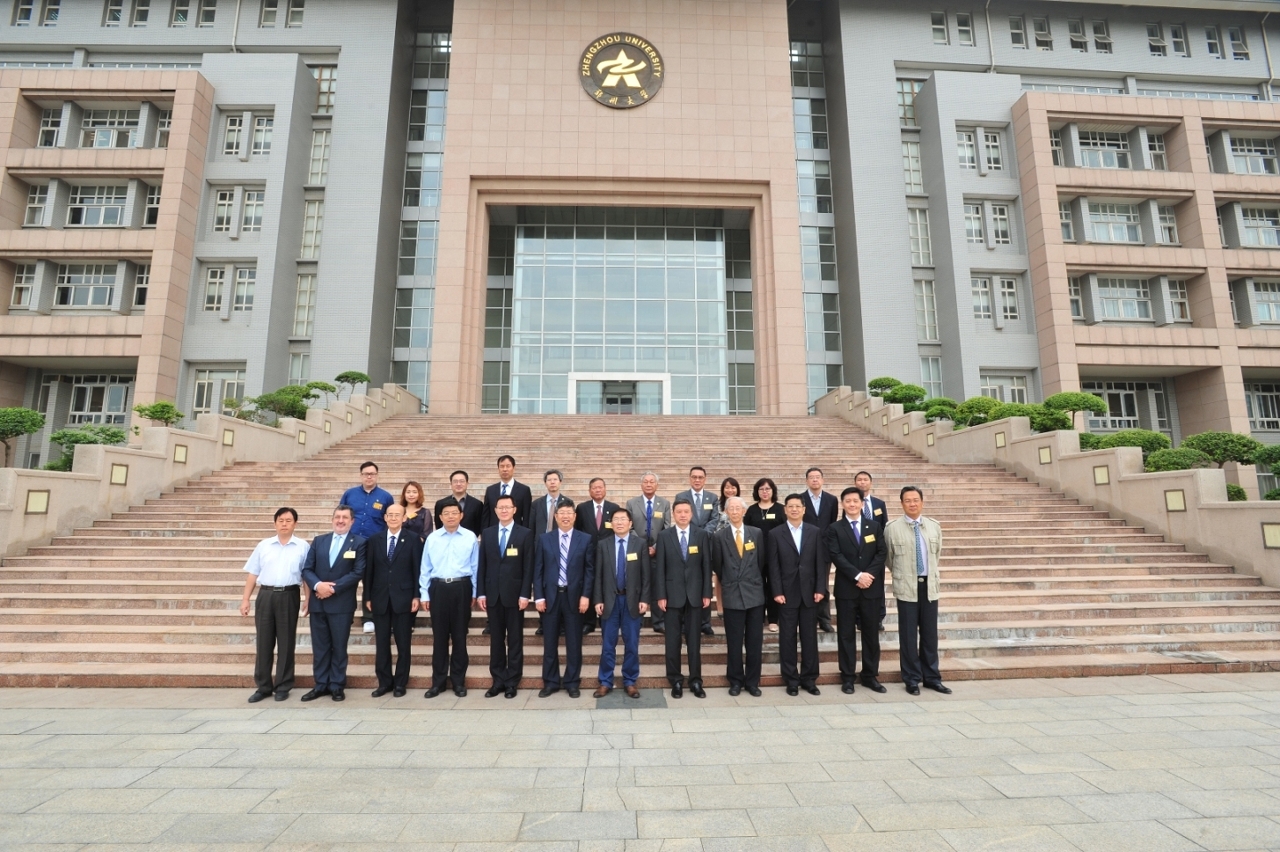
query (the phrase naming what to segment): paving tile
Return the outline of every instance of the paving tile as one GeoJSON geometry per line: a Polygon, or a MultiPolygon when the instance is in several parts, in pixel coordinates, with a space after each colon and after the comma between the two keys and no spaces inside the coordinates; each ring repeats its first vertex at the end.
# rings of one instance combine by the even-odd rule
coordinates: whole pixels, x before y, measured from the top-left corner
{"type": "Polygon", "coordinates": [[[171,844],[192,843],[219,844],[237,842],[268,842],[276,839],[295,822],[303,818],[293,814],[238,814],[233,819],[224,814],[190,814],[177,817],[177,821],[156,840],[166,848],[171,844]]]}
{"type": "Polygon", "coordinates": [[[533,812],[525,813],[519,832],[519,839],[523,841],[534,840],[567,840],[616,838],[621,839],[637,837],[637,813],[629,811],[608,812],[533,812]]]}
{"type": "Polygon", "coordinates": [[[1189,820],[1181,819],[1167,819],[1162,821],[1165,825],[1205,848],[1211,850],[1243,850],[1280,848],[1280,823],[1272,819],[1255,816],[1219,817],[1189,820]]]}
{"type": "MultiPolygon", "coordinates": [[[[984,776],[983,780],[1009,798],[1076,795],[1087,795],[1099,793],[1100,789],[1087,781],[1086,774],[1060,773],[1045,773],[1033,775],[1004,775],[984,776]]],[[[1101,775],[1105,773],[1088,773],[1087,775],[1101,775]]]]}
{"type": "Polygon", "coordinates": [[[1097,821],[1108,821],[1152,819],[1173,819],[1196,816],[1194,812],[1160,793],[1117,793],[1105,795],[1065,796],[1064,800],[1097,821]]]}
{"type": "Polygon", "coordinates": [[[428,840],[439,843],[476,841],[509,843],[517,840],[523,813],[490,813],[478,820],[474,814],[421,814],[411,815],[399,837],[398,841],[428,840]]]}
{"type": "Polygon", "coordinates": [[[894,779],[886,782],[903,801],[908,803],[968,799],[990,798],[997,799],[1004,798],[1001,793],[981,778],[965,778],[894,779]]]}
{"type": "MultiPolygon", "coordinates": [[[[247,788],[230,789],[182,789],[168,791],[144,807],[140,812],[190,814],[244,814],[252,811],[265,812],[257,806],[271,794],[267,790],[247,788]]],[[[296,814],[300,811],[283,811],[296,814]]]]}
{"type": "Polygon", "coordinates": [[[1265,792],[1247,789],[1230,789],[1228,790],[1206,790],[1191,792],[1168,792],[1168,797],[1204,816],[1211,817],[1256,816],[1273,816],[1280,815],[1280,799],[1265,792]]]}
{"type": "Polygon", "coordinates": [[[725,809],[721,810],[668,810],[640,811],[635,816],[639,838],[740,837],[754,837],[757,833],[747,811],[743,809],[725,809]]]}
{"type": "Polygon", "coordinates": [[[137,813],[166,794],[165,790],[142,789],[82,788],[66,791],[31,809],[31,813],[102,814],[128,814],[137,813]]]}
{"type": "Polygon", "coordinates": [[[1052,826],[1056,831],[1080,849],[1092,852],[1133,852],[1138,849],[1144,852],[1188,852],[1203,848],[1160,822],[1152,820],[1133,820],[1131,821],[1079,823],[1052,826]]]}
{"type": "Polygon", "coordinates": [[[939,834],[958,852],[1031,852],[1076,852],[1076,847],[1048,826],[1022,826],[1018,827],[996,827],[961,829],[940,829],[939,834]]]}
{"type": "Polygon", "coordinates": [[[1059,797],[1027,797],[1014,799],[962,799],[960,803],[991,827],[1029,826],[1081,822],[1093,822],[1091,818],[1059,797]]]}

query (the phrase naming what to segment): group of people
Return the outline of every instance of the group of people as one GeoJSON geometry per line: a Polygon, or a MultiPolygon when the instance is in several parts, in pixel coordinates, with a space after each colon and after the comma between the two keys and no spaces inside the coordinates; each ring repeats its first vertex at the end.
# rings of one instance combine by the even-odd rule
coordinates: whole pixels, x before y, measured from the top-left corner
{"type": "Polygon", "coordinates": [[[450,474],[451,493],[427,509],[422,485],[408,481],[397,498],[378,486],[378,465],[370,460],[360,466],[361,483],[344,492],[331,516],[332,529],[308,544],[294,535],[298,512],[286,506],[274,512],[275,535],[259,543],[248,560],[240,613],[246,617],[257,588],[255,689],[248,701],[286,700],[294,684],[294,649],[299,616],[309,616],[315,685],[301,699],[344,701],[350,631],[357,608],[376,643],[374,697],[406,695],[412,662],[411,639],[418,612],[429,612],[433,637],[431,699],[450,687],[458,697],[466,695],[467,635],[475,604],[486,614],[492,683],[485,696],[515,698],[522,675],[525,615],[535,610],[544,647],[541,698],[564,689],[572,699],[580,696],[583,636],[603,631],[596,698],[614,690],[619,636],[624,644],[620,683],[628,696],[639,697],[639,643],[644,618],[665,638],[665,666],[672,697],[704,696],[700,637],[715,634],[710,619],[713,596],[719,605],[726,633],[729,694],[760,696],[764,630],[778,634],[781,673],[788,695],[819,694],[818,631],[836,631],[842,691],[852,695],[857,681],[879,694],[880,633],[884,628],[886,571],[892,578],[898,620],[902,680],[908,692],[918,696],[921,685],[948,695],[939,670],[937,619],[940,524],[925,516],[922,489],[909,485],[899,492],[902,514],[890,522],[886,502],[872,495],[872,475],[862,470],[838,498],[827,491],[820,468],[806,470],[806,490],[780,498],[777,484],[767,477],[754,483],[749,506],[736,479],[724,478],[718,495],[706,490],[707,472],[701,465],[690,468],[688,486],[671,500],[658,496],[659,477],[645,472],[640,493],[621,506],[607,499],[607,483],[597,476],[588,483],[589,499],[577,504],[562,492],[562,472],[547,470],[541,497],[515,478],[516,459],[504,454],[497,460],[498,479],[480,499],[470,494],[467,471],[450,474]],[[857,672],[858,632],[862,638],[862,668],[857,672]],[[835,597],[838,619],[832,627],[830,598],[835,597]]]}

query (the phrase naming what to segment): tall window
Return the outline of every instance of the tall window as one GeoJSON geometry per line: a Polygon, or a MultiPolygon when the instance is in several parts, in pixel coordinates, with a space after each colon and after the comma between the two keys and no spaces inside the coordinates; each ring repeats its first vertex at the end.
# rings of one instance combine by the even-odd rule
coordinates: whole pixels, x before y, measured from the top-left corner
{"type": "Polygon", "coordinates": [[[14,19],[14,26],[30,26],[34,19],[34,14],[35,0],[18,0],[15,8],[14,19]]]}
{"type": "Polygon", "coordinates": [[[132,16],[131,17],[131,26],[138,27],[145,27],[149,23],[149,19],[151,0],[134,0],[132,16]]]}
{"type": "Polygon", "coordinates": [[[1052,162],[1054,166],[1060,166],[1064,165],[1062,130],[1049,130],[1050,142],[1050,146],[1052,158],[1052,162]]]}
{"type": "Polygon", "coordinates": [[[10,307],[23,308],[31,307],[31,294],[33,290],[35,281],[35,264],[30,264],[15,264],[14,284],[11,293],[10,307]]]}
{"type": "MultiPolygon", "coordinates": [[[[489,288],[486,292],[485,331],[485,349],[509,349],[511,344],[513,290],[506,288],[489,288]]],[[[730,342],[729,349],[738,348],[733,339],[736,335],[738,322],[741,318],[740,313],[734,309],[738,300],[727,297],[727,313],[730,342]]],[[[750,293],[729,291],[726,297],[747,296],[748,303],[746,308],[748,315],[747,323],[749,329],[750,293]]],[[[750,331],[746,331],[747,336],[750,337],[750,331]]]]}
{"type": "Polygon", "coordinates": [[[1096,203],[1090,202],[1088,208],[1093,241],[1100,242],[1136,243],[1141,242],[1141,233],[1138,206],[1125,204],[1096,203]]]}
{"type": "Polygon", "coordinates": [[[250,190],[244,192],[244,201],[241,228],[242,232],[261,232],[262,226],[265,197],[265,190],[250,190]]]}
{"type": "Polygon", "coordinates": [[[912,127],[918,126],[916,118],[915,99],[922,87],[924,81],[908,79],[898,79],[896,83],[899,118],[902,125],[912,127]]]}
{"type": "Polygon", "coordinates": [[[1083,19],[1068,19],[1068,31],[1070,47],[1073,51],[1082,52],[1088,52],[1088,39],[1085,31],[1083,19]]]}
{"type": "Polygon", "coordinates": [[[956,13],[957,37],[957,41],[962,46],[975,46],[974,30],[972,15],[969,13],[956,13]]]}
{"type": "Polygon", "coordinates": [[[435,269],[438,228],[439,223],[435,221],[419,221],[415,222],[402,222],[399,257],[399,275],[425,276],[434,275],[435,269]]]}
{"type": "Polygon", "coordinates": [[[1158,206],[1158,213],[1160,232],[1160,242],[1168,244],[1179,244],[1175,209],[1171,206],[1158,206]]]}
{"type": "Polygon", "coordinates": [[[48,200],[48,185],[33,185],[29,187],[24,219],[24,227],[40,227],[45,225],[44,219],[45,211],[48,200]]]}
{"type": "Polygon", "coordinates": [[[409,141],[442,141],[444,136],[447,101],[447,92],[442,90],[414,90],[411,95],[409,126],[409,141]]]}
{"type": "Polygon", "coordinates": [[[795,126],[795,143],[798,148],[828,149],[829,145],[826,100],[821,98],[793,98],[793,114],[795,126]]]}
{"type": "Polygon", "coordinates": [[[417,33],[416,40],[413,75],[415,79],[448,79],[451,53],[451,33],[438,31],[417,33]]]}
{"type": "Polygon", "coordinates": [[[1096,20],[1091,22],[1091,26],[1093,34],[1095,51],[1099,53],[1109,54],[1113,52],[1112,40],[1110,36],[1108,22],[1104,20],[1096,20]]]}
{"type": "Polygon", "coordinates": [[[1167,44],[1164,38],[1162,25],[1159,23],[1148,23],[1146,26],[1149,50],[1149,54],[1157,56],[1163,56],[1167,55],[1167,44]]]}
{"type": "Polygon", "coordinates": [[[933,12],[931,15],[932,33],[933,43],[939,45],[945,45],[949,44],[949,29],[947,20],[947,16],[945,12],[933,12]]]}
{"type": "Polygon", "coordinates": [[[914,283],[915,295],[917,330],[917,340],[924,342],[933,342],[939,339],[934,281],[917,279],[914,283]]]}
{"type": "Polygon", "coordinates": [[[943,392],[943,387],[941,371],[941,358],[935,356],[929,357],[920,357],[921,369],[921,385],[926,389],[926,398],[932,398],[942,396],[943,392]]]}
{"type": "Polygon", "coordinates": [[[1000,284],[1002,304],[1002,316],[1005,321],[1017,321],[1020,317],[1018,294],[1018,280],[1011,278],[1000,278],[1000,284]]]}
{"type": "Polygon", "coordinates": [[[140,264],[136,269],[133,297],[133,307],[145,307],[149,289],[149,281],[151,269],[151,264],[140,264]]]}
{"type": "Polygon", "coordinates": [[[315,259],[319,257],[320,252],[324,213],[324,202],[320,200],[307,200],[304,206],[304,214],[301,257],[305,259],[315,259]]]}
{"type": "Polygon", "coordinates": [[[1000,134],[998,132],[984,131],[984,147],[985,165],[988,170],[998,171],[1003,169],[1003,159],[1000,134]]]}
{"type": "Polygon", "coordinates": [[[123,10],[124,0],[107,0],[104,18],[104,26],[111,27],[120,27],[123,21],[123,10]]]}
{"type": "Polygon", "coordinates": [[[274,27],[277,23],[280,0],[262,0],[262,4],[260,16],[260,27],[274,27]]]}
{"type": "Polygon", "coordinates": [[[233,189],[226,189],[216,191],[215,198],[214,216],[212,230],[218,233],[228,233],[232,230],[235,214],[235,208],[234,199],[235,193],[233,189]]]}
{"type": "Polygon", "coordinates": [[[992,240],[994,244],[1003,245],[1008,245],[1012,244],[1011,233],[1011,225],[1008,205],[994,203],[991,207],[992,215],[992,240]]]}
{"type": "Polygon", "coordinates": [[[243,140],[244,119],[242,115],[227,115],[225,124],[223,154],[230,156],[239,156],[243,140]]]}
{"type": "Polygon", "coordinates": [[[1053,45],[1049,21],[1047,18],[1033,18],[1033,29],[1036,48],[1043,51],[1052,51],[1053,45]]]}
{"type": "Polygon", "coordinates": [[[1064,242],[1075,242],[1074,227],[1074,223],[1071,202],[1059,201],[1059,213],[1062,238],[1064,242]]]}
{"type": "Polygon", "coordinates": [[[1280,246],[1280,209],[1272,208],[1244,208],[1242,211],[1245,229],[1244,240],[1245,244],[1253,246],[1280,246]]]}
{"type": "Polygon", "coordinates": [[[825,83],[822,47],[821,42],[792,41],[790,51],[792,82],[793,87],[824,88],[825,83]]]}
{"type": "Polygon", "coordinates": [[[1116,132],[1080,131],[1079,136],[1083,166],[1090,168],[1126,169],[1131,168],[1129,142],[1127,134],[1116,132]]]}
{"type": "Polygon", "coordinates": [[[969,244],[985,244],[984,219],[982,204],[966,204],[964,206],[964,219],[966,239],[969,244]]]}
{"type": "Polygon", "coordinates": [[[173,0],[173,6],[171,18],[171,26],[176,27],[186,27],[190,22],[190,16],[192,0],[173,0]]]}
{"type": "Polygon", "coordinates": [[[905,188],[908,193],[923,193],[923,183],[920,144],[918,141],[909,141],[903,140],[902,147],[905,188]]]}
{"type": "Polygon", "coordinates": [[[44,0],[43,12],[41,22],[41,26],[56,26],[60,17],[60,8],[61,0],[44,0]]]}
{"type": "Polygon", "coordinates": [[[172,124],[172,109],[160,111],[157,120],[156,139],[155,148],[168,148],[172,124]]]}
{"type": "Polygon", "coordinates": [[[838,295],[829,293],[805,293],[804,299],[806,318],[806,350],[810,352],[840,352],[840,335],[838,301],[838,295]]]}
{"type": "Polygon", "coordinates": [[[288,9],[286,23],[286,27],[299,27],[303,25],[305,13],[305,0],[288,0],[288,9]]]}
{"type": "Polygon", "coordinates": [[[752,295],[750,291],[727,291],[726,296],[728,349],[738,351],[752,351],[754,347],[754,322],[752,310],[752,295]]]}
{"type": "Polygon", "coordinates": [[[962,169],[977,169],[977,155],[974,131],[957,131],[957,147],[959,164],[962,169]]]}
{"type": "Polygon", "coordinates": [[[158,223],[162,187],[148,185],[145,210],[143,223],[144,227],[155,227],[158,223]]]}
{"type": "Polygon", "coordinates": [[[51,148],[56,146],[61,123],[62,110],[58,108],[47,108],[42,111],[41,123],[37,143],[37,147],[51,148]]]}
{"type": "Polygon", "coordinates": [[[403,348],[426,349],[431,347],[432,319],[435,290],[431,288],[417,288],[396,290],[396,303],[393,334],[393,348],[403,348]]]}
{"type": "Polygon", "coordinates": [[[409,153],[406,157],[406,168],[403,207],[438,207],[440,185],[442,173],[442,155],[437,153],[409,153]]]}
{"type": "Polygon", "coordinates": [[[1265,174],[1274,175],[1280,173],[1278,166],[1276,145],[1273,139],[1263,138],[1237,137],[1231,136],[1231,146],[1236,174],[1265,174]]]}
{"type": "Polygon", "coordinates": [[[92,227],[113,227],[122,225],[127,194],[127,186],[113,186],[90,185],[86,186],[73,186],[69,195],[67,226],[92,227]]]}
{"type": "Polygon", "coordinates": [[[249,312],[253,310],[254,294],[256,282],[256,268],[237,268],[236,273],[235,289],[232,307],[233,312],[249,312]]]}
{"type": "Polygon", "coordinates": [[[1221,59],[1225,58],[1219,27],[1211,26],[1205,28],[1206,46],[1207,54],[1215,58],[1221,59]]]}
{"type": "Polygon", "coordinates": [[[312,337],[316,299],[316,275],[311,273],[298,275],[292,337],[297,338],[308,338],[312,337]]]}
{"type": "Polygon", "coordinates": [[[307,184],[315,186],[324,186],[327,182],[329,163],[331,131],[327,129],[313,130],[307,184]]]}
{"type": "Polygon", "coordinates": [[[1153,170],[1165,171],[1168,169],[1166,144],[1164,134],[1148,133],[1148,149],[1151,161],[1151,166],[1153,170]]]}
{"type": "Polygon", "coordinates": [[[117,266],[113,264],[76,264],[59,266],[55,291],[55,305],[61,307],[85,307],[90,308],[110,306],[113,295],[117,266]]]}
{"type": "Polygon", "coordinates": [[[1098,278],[1098,290],[1104,317],[1108,319],[1135,320],[1148,320],[1152,318],[1149,287],[1147,281],[1140,279],[1110,278],[1098,278]]]}
{"type": "Polygon", "coordinates": [[[1012,16],[1008,18],[1012,47],[1020,49],[1025,49],[1028,47],[1026,35],[1025,20],[1022,16],[1012,16]]]}
{"type": "Polygon", "coordinates": [[[992,319],[991,282],[989,278],[982,278],[976,277],[971,279],[971,287],[973,303],[973,314],[975,319],[992,319]]]}
{"type": "Polygon", "coordinates": [[[832,200],[832,185],[829,160],[800,160],[796,162],[800,208],[801,212],[833,213],[832,200]]]}
{"type": "Polygon", "coordinates": [[[264,155],[269,154],[271,149],[274,120],[273,116],[256,116],[254,120],[252,155],[264,155]]]}
{"type": "Polygon", "coordinates": [[[1172,280],[1169,283],[1170,302],[1172,311],[1172,318],[1176,321],[1191,321],[1186,281],[1172,280]]]}
{"type": "Polygon", "coordinates": [[[807,282],[830,281],[837,281],[836,258],[834,240],[834,229],[829,227],[801,226],[802,268],[802,279],[807,282]]]}
{"type": "Polygon", "coordinates": [[[1083,292],[1082,279],[1078,277],[1070,277],[1068,285],[1069,300],[1071,317],[1075,320],[1084,320],[1083,299],[1083,292]]]}
{"type": "Polygon", "coordinates": [[[318,84],[316,114],[333,114],[336,98],[336,83],[337,67],[332,65],[312,66],[312,72],[318,84]]]}
{"type": "Polygon", "coordinates": [[[1227,30],[1227,36],[1230,43],[1232,55],[1233,59],[1245,61],[1249,60],[1250,56],[1243,29],[1238,27],[1229,27],[1227,30]]]}
{"type": "Polygon", "coordinates": [[[214,26],[216,18],[216,10],[217,0],[199,0],[198,15],[198,26],[205,27],[214,26]]]}
{"type": "Polygon", "coordinates": [[[919,208],[910,208],[908,212],[909,222],[909,234],[912,262],[916,266],[932,266],[932,255],[928,213],[927,209],[919,208]]]}
{"type": "Polygon", "coordinates": [[[222,267],[209,267],[206,272],[203,310],[207,312],[221,312],[223,304],[226,278],[226,270],[222,267]]]}
{"type": "Polygon", "coordinates": [[[1171,24],[1169,28],[1169,36],[1170,44],[1173,54],[1177,56],[1189,57],[1190,55],[1185,26],[1180,24],[1171,24]]]}
{"type": "Polygon", "coordinates": [[[289,379],[288,385],[306,385],[310,378],[310,353],[290,353],[289,379]]]}
{"type": "Polygon", "coordinates": [[[1253,285],[1257,319],[1258,322],[1271,324],[1280,323],[1280,281],[1255,281],[1253,285]]]}

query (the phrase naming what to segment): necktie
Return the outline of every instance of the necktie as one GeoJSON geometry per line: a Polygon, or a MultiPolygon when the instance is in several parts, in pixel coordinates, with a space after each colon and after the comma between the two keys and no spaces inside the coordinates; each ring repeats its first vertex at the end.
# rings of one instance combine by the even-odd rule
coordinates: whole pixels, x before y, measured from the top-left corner
{"type": "Polygon", "coordinates": [[[507,493],[507,484],[502,482],[501,487],[500,496],[505,496],[507,493]]]}
{"type": "Polygon", "coordinates": [[[740,558],[744,555],[744,548],[741,528],[735,529],[735,538],[738,554],[740,558]]]}
{"type": "Polygon", "coordinates": [[[570,536],[566,533],[562,533],[560,539],[560,555],[559,576],[558,585],[563,586],[567,586],[567,564],[570,542],[570,536]]]}
{"type": "Polygon", "coordinates": [[[508,532],[507,528],[503,527],[500,530],[499,552],[500,558],[506,554],[506,544],[508,532]]]}
{"type": "Polygon", "coordinates": [[[860,524],[856,521],[851,521],[851,526],[855,536],[855,539],[860,547],[862,543],[862,538],[860,530],[860,524]]]}
{"type": "Polygon", "coordinates": [[[626,587],[626,543],[625,539],[618,539],[618,546],[616,568],[616,590],[625,591],[626,587]]]}
{"type": "Polygon", "coordinates": [[[873,516],[871,500],[868,498],[863,505],[863,513],[866,518],[871,519],[873,518],[873,516]]]}
{"type": "Polygon", "coordinates": [[[331,541],[330,555],[329,562],[331,567],[337,561],[345,536],[343,535],[334,534],[331,541]]]}
{"type": "Polygon", "coordinates": [[[687,531],[682,530],[680,533],[680,544],[683,558],[687,561],[688,554],[687,531]]]}
{"type": "Polygon", "coordinates": [[[922,535],[920,522],[917,520],[912,522],[914,529],[916,549],[917,577],[923,577],[927,576],[927,563],[924,539],[922,535]]]}
{"type": "Polygon", "coordinates": [[[389,561],[393,558],[396,547],[396,535],[389,535],[388,540],[388,547],[387,556],[389,561]]]}
{"type": "Polygon", "coordinates": [[[548,495],[547,506],[547,517],[546,532],[552,531],[553,527],[555,508],[555,499],[548,495]]]}
{"type": "Polygon", "coordinates": [[[603,520],[602,505],[597,505],[596,514],[596,522],[597,532],[603,528],[603,520]]]}
{"type": "Polygon", "coordinates": [[[652,535],[653,508],[652,499],[648,499],[646,505],[646,539],[650,539],[652,535]]]}

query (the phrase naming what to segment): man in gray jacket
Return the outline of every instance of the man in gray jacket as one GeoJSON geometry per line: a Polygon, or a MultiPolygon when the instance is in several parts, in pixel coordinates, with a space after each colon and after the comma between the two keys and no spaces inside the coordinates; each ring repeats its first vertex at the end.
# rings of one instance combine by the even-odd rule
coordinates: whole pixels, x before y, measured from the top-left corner
{"type": "MultiPolygon", "coordinates": [[[[660,533],[672,523],[670,502],[657,494],[659,479],[655,472],[647,472],[642,475],[641,494],[628,500],[626,508],[633,519],[633,529],[647,544],[649,557],[652,561],[656,554],[656,542],[660,533]]],[[[652,625],[654,632],[661,634],[665,629],[663,614],[656,610],[656,600],[649,600],[649,609],[652,614],[652,625]]]]}
{"type": "Polygon", "coordinates": [[[920,683],[944,695],[952,691],[942,683],[939,667],[938,638],[937,632],[939,587],[938,562],[942,540],[941,528],[937,521],[923,516],[923,494],[918,487],[908,485],[901,490],[900,495],[904,515],[889,522],[884,531],[887,544],[886,568],[891,572],[898,614],[901,674],[908,694],[919,695],[920,683]]]}
{"type": "Polygon", "coordinates": [[[737,496],[726,499],[725,512],[729,522],[713,535],[713,571],[719,578],[727,641],[727,673],[730,696],[738,696],[744,688],[753,696],[759,697],[762,662],[763,624],[765,597],[763,573],[764,539],[761,529],[744,525],[743,520],[747,508],[744,500],[737,496]],[[744,640],[746,649],[745,667],[743,659],[744,640]]]}

